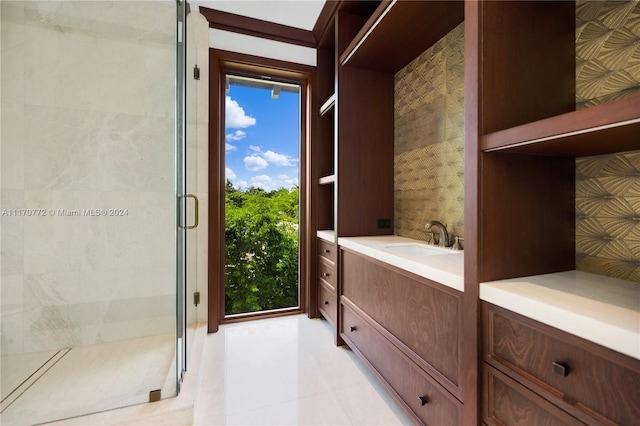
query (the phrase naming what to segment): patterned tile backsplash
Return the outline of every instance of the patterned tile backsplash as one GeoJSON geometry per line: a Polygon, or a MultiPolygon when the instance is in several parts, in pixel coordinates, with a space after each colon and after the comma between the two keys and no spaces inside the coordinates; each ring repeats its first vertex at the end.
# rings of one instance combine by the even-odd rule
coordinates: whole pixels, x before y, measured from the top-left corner
{"type": "MultiPolygon", "coordinates": [[[[464,24],[461,24],[395,75],[395,234],[423,240],[427,238],[424,226],[426,222],[434,219],[445,223],[450,234],[463,236],[464,168],[464,55],[464,24]]],[[[589,272],[640,282],[640,151],[576,159],[576,269],[589,272]]],[[[640,95],[640,1],[610,2],[578,0],[576,4],[576,108],[586,108],[625,97],[640,95]]]]}
{"type": "MultiPolygon", "coordinates": [[[[576,269],[632,281],[640,282],[640,151],[576,159],[576,269]]],[[[576,108],[585,108],[625,97],[640,95],[640,5],[639,1],[617,2],[599,2],[579,0],[576,7],[576,108]]],[[[640,147],[640,134],[637,141],[640,147]]]]}
{"type": "Polygon", "coordinates": [[[464,171],[464,24],[461,24],[395,75],[395,106],[394,200],[395,234],[424,241],[427,237],[424,225],[430,220],[437,220],[446,225],[450,235],[463,236],[464,171]]]}

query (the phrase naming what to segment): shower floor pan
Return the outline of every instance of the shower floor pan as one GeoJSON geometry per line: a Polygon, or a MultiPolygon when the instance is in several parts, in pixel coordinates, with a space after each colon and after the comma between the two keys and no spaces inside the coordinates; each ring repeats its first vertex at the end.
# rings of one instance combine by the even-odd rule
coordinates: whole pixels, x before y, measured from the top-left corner
{"type": "Polygon", "coordinates": [[[37,353],[14,355],[2,357],[2,401],[0,419],[1,425],[34,425],[116,408],[148,402],[150,391],[161,389],[163,397],[175,395],[175,334],[159,335],[37,353]]]}

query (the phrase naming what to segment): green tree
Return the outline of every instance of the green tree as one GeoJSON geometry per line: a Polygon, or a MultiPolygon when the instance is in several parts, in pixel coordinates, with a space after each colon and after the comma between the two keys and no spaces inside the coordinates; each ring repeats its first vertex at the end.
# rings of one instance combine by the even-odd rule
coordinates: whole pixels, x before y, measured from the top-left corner
{"type": "Polygon", "coordinates": [[[299,192],[298,188],[291,190],[284,188],[275,191],[267,192],[260,188],[251,187],[243,191],[233,187],[231,181],[226,182],[226,217],[225,314],[231,314],[251,312],[289,307],[298,305],[298,196],[299,192]]]}

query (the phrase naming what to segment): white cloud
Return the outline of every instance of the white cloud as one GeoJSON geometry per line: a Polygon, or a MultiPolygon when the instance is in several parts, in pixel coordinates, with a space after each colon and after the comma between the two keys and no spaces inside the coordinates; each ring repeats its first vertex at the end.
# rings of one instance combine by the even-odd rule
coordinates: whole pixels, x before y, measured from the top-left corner
{"type": "Polygon", "coordinates": [[[247,115],[242,107],[238,103],[237,101],[233,100],[230,96],[226,96],[225,109],[225,128],[233,128],[237,129],[242,128],[246,128],[252,126],[256,124],[256,119],[247,115]]]}
{"type": "Polygon", "coordinates": [[[244,180],[240,180],[234,183],[234,184],[236,188],[247,188],[249,187],[248,183],[244,180]]]}
{"type": "Polygon", "coordinates": [[[237,147],[228,143],[226,143],[226,152],[234,151],[237,150],[237,147]]]}
{"type": "Polygon", "coordinates": [[[270,176],[266,175],[261,175],[252,177],[252,186],[258,187],[263,189],[269,191],[276,189],[276,183],[270,176]]]}
{"type": "Polygon", "coordinates": [[[270,164],[278,166],[289,166],[294,165],[292,164],[298,160],[293,159],[293,158],[283,154],[276,153],[268,149],[263,155],[264,159],[270,164]]]}
{"type": "Polygon", "coordinates": [[[251,178],[251,182],[252,186],[261,188],[267,191],[275,190],[281,188],[292,188],[298,185],[298,177],[291,177],[287,175],[280,175],[276,178],[266,175],[259,175],[251,178]]]}
{"type": "Polygon", "coordinates": [[[241,130],[237,130],[233,133],[226,134],[226,140],[234,141],[238,141],[245,138],[247,133],[241,130]]]}
{"type": "Polygon", "coordinates": [[[253,152],[247,157],[245,157],[245,164],[247,163],[247,159],[251,159],[251,165],[260,164],[263,169],[269,165],[280,166],[295,166],[299,160],[292,157],[269,150],[265,152],[262,151],[261,147],[253,145],[249,145],[249,150],[253,152]],[[263,160],[258,162],[257,158],[263,160]]]}
{"type": "Polygon", "coordinates": [[[274,183],[274,181],[270,176],[266,175],[259,175],[252,178],[252,182],[259,182],[270,183],[274,183]]]}
{"type": "Polygon", "coordinates": [[[236,179],[236,175],[234,171],[233,170],[229,168],[225,168],[225,173],[226,179],[232,180],[236,179]]]}
{"type": "Polygon", "coordinates": [[[299,184],[298,177],[290,177],[287,175],[279,175],[277,177],[280,183],[279,187],[282,187],[291,188],[298,185],[299,184]]]}
{"type": "Polygon", "coordinates": [[[260,156],[255,155],[251,155],[244,158],[245,168],[250,171],[255,171],[266,168],[268,166],[268,162],[260,156]]]}

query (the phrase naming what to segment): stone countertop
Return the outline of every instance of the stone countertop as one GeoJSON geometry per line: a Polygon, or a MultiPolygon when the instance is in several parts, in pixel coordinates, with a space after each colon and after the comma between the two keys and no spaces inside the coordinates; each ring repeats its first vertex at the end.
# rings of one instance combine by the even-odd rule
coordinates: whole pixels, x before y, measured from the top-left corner
{"type": "Polygon", "coordinates": [[[318,230],[317,233],[317,237],[322,239],[331,243],[335,243],[335,232],[332,230],[318,230]]]}
{"type": "Polygon", "coordinates": [[[341,246],[410,272],[417,275],[439,283],[459,291],[464,291],[464,256],[463,251],[457,251],[436,247],[417,240],[391,235],[384,236],[348,237],[340,237],[337,243],[341,246]],[[398,246],[416,246],[418,250],[422,248],[429,249],[440,253],[434,255],[412,254],[397,252],[398,246]]]}
{"type": "Polygon", "coordinates": [[[563,272],[489,282],[480,284],[480,299],[540,322],[640,360],[640,284],[632,282],[579,271],[563,272]]]}

